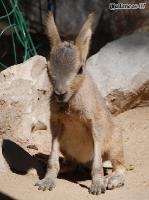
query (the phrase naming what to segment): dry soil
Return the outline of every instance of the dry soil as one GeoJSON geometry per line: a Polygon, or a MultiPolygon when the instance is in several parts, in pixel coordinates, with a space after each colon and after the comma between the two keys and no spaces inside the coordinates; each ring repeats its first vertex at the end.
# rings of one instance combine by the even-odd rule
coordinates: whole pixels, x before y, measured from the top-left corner
{"type": "Polygon", "coordinates": [[[24,175],[19,175],[12,172],[4,173],[0,173],[0,189],[1,193],[0,196],[0,200],[4,200],[8,198],[5,197],[11,197],[7,199],[28,200],[61,200],[84,200],[88,199],[113,200],[149,200],[149,107],[144,108],[139,108],[128,111],[117,116],[115,120],[124,130],[124,142],[125,156],[126,162],[128,169],[126,176],[126,182],[124,187],[113,190],[106,191],[106,193],[99,196],[94,196],[88,193],[88,189],[87,189],[90,185],[90,180],[81,180],[76,183],[69,181],[65,179],[57,179],[57,187],[52,191],[47,191],[43,192],[38,190],[34,185],[37,180],[39,176],[30,174],[24,175]]]}

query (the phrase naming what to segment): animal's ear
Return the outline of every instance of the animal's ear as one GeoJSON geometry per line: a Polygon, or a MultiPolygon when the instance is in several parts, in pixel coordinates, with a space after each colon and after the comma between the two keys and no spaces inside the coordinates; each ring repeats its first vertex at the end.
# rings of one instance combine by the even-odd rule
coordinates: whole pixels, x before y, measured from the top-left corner
{"type": "Polygon", "coordinates": [[[52,13],[50,11],[47,18],[46,26],[47,32],[47,34],[50,40],[51,44],[51,48],[55,47],[56,46],[61,43],[61,41],[56,25],[54,21],[54,18],[52,13]]]}
{"type": "Polygon", "coordinates": [[[88,17],[83,26],[79,34],[76,39],[75,43],[78,48],[79,48],[81,55],[82,62],[83,61],[85,61],[87,57],[90,45],[91,35],[92,37],[93,28],[95,23],[96,15],[93,13],[91,13],[88,17]]]}

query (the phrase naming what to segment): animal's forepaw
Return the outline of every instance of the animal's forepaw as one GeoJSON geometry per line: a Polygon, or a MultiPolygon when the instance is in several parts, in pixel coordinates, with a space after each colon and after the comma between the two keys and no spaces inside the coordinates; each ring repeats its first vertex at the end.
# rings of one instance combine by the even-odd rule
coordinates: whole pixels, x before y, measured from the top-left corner
{"type": "Polygon", "coordinates": [[[102,183],[99,181],[93,181],[89,190],[89,194],[90,193],[94,195],[97,195],[103,193],[105,193],[105,188],[104,183],[102,183]]]}
{"type": "Polygon", "coordinates": [[[107,189],[111,190],[112,189],[123,186],[124,184],[124,176],[120,174],[113,174],[115,175],[111,175],[108,179],[107,185],[107,189]]]}
{"type": "Polygon", "coordinates": [[[50,190],[51,191],[54,187],[55,189],[55,181],[51,179],[48,177],[45,178],[39,181],[34,185],[37,186],[38,186],[38,190],[43,190],[41,191],[50,190]]]}

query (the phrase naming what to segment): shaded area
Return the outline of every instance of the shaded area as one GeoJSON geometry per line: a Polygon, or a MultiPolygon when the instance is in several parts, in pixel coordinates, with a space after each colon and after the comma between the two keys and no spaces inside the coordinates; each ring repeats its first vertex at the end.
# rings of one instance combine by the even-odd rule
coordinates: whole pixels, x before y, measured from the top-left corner
{"type": "Polygon", "coordinates": [[[8,60],[10,59],[10,63],[15,64],[20,63],[20,61],[23,62],[33,56],[36,55],[36,50],[33,43],[29,32],[27,28],[26,23],[23,17],[22,13],[19,8],[18,2],[17,0],[13,0],[9,1],[6,0],[4,3],[4,1],[0,1],[0,14],[1,12],[0,19],[0,34],[1,46],[5,47],[5,43],[3,43],[7,40],[6,36],[11,36],[7,39],[11,39],[10,40],[8,44],[11,44],[10,48],[5,50],[4,52],[0,52],[0,67],[4,68],[8,68],[9,64],[6,58],[8,56],[9,58],[9,54],[11,55],[9,59],[8,60]],[[19,49],[22,49],[20,53],[19,49]],[[21,53],[22,53],[21,57],[20,55],[21,53]],[[4,38],[4,42],[3,41],[4,38]]]}
{"type": "MultiPolygon", "coordinates": [[[[64,179],[74,183],[77,183],[79,181],[87,180],[91,179],[91,174],[90,170],[86,167],[80,164],[78,164],[74,163],[75,168],[74,166],[73,168],[73,163],[68,161],[64,161],[66,160],[62,157],[59,158],[60,166],[60,171],[58,175],[59,180],[60,179],[64,179]],[[72,168],[74,169],[71,169],[72,168]]],[[[42,162],[43,164],[44,162],[44,168],[46,174],[46,168],[48,167],[46,167],[48,163],[49,155],[41,154],[43,153],[39,153],[35,155],[35,158],[42,162]]]]}
{"type": "MultiPolygon", "coordinates": [[[[60,179],[64,179],[73,183],[77,183],[77,185],[79,181],[82,181],[91,180],[91,171],[87,165],[79,164],[74,162],[74,163],[70,161],[67,161],[62,157],[59,158],[60,166],[60,171],[58,175],[59,180],[60,179]]],[[[35,155],[36,158],[45,164],[45,173],[46,171],[46,167],[48,162],[49,156],[41,153],[35,155]]],[[[108,169],[104,168],[103,167],[104,173],[104,175],[107,175],[108,173],[108,169]]],[[[84,185],[78,184],[82,187],[86,187],[84,185]]]]}
{"type": "Polygon", "coordinates": [[[101,16],[98,21],[97,25],[93,33],[91,41],[89,54],[88,57],[89,57],[95,54],[104,46],[109,42],[110,42],[114,39],[110,31],[106,31],[102,28],[105,26],[104,17],[105,19],[104,13],[104,11],[101,15],[101,16]]]}
{"type": "MultiPolygon", "coordinates": [[[[2,152],[5,159],[9,166],[12,171],[12,172],[23,175],[27,174],[27,172],[31,169],[36,169],[38,175],[40,179],[44,178],[46,171],[46,167],[48,162],[49,156],[41,153],[32,156],[16,143],[10,140],[3,140],[2,148],[2,152]]],[[[65,179],[74,183],[76,183],[79,181],[81,181],[91,179],[90,172],[91,171],[81,165],[77,165],[75,169],[69,172],[61,173],[59,173],[58,178],[63,179],[65,179]]],[[[64,160],[61,156],[60,158],[60,168],[62,169],[64,166],[64,160]]]]}
{"type": "MultiPolygon", "coordinates": [[[[2,148],[2,152],[5,159],[9,165],[12,172],[22,175],[25,175],[30,169],[34,169],[36,170],[39,177],[39,179],[43,179],[45,177],[49,155],[47,155],[40,153],[33,156],[32,156],[17,144],[14,142],[10,140],[3,140],[2,148]]],[[[74,163],[75,168],[74,166],[72,170],[70,170],[72,165],[73,167],[73,163],[71,161],[71,166],[69,166],[69,161],[65,162],[64,158],[62,157],[61,156],[59,160],[60,164],[60,168],[61,170],[58,176],[59,179],[64,179],[73,183],[79,184],[81,187],[85,187],[86,189],[86,186],[78,183],[80,181],[91,180],[91,172],[89,168],[81,164],[78,164],[74,163]],[[65,168],[68,169],[66,171],[65,168]],[[64,169],[65,172],[63,172],[64,169]]]]}
{"type": "Polygon", "coordinates": [[[80,181],[91,180],[91,174],[90,170],[83,166],[84,165],[79,165],[79,163],[74,170],[70,171],[71,172],[60,173],[58,176],[59,179],[64,179],[71,182],[76,183],[78,183],[80,181]]]}
{"type": "Polygon", "coordinates": [[[3,140],[2,148],[2,152],[5,159],[9,165],[11,170],[16,173],[19,174],[25,175],[31,169],[36,169],[37,173],[39,177],[40,178],[44,177],[45,173],[44,167],[43,163],[38,160],[34,157],[32,156],[17,144],[14,142],[10,140],[3,140]]]}
{"type": "Polygon", "coordinates": [[[9,196],[8,195],[1,192],[0,193],[0,200],[18,200],[16,199],[15,199],[9,196]]]}
{"type": "MultiPolygon", "coordinates": [[[[5,159],[9,166],[12,171],[12,172],[23,175],[27,174],[27,172],[31,169],[36,169],[38,175],[40,179],[44,178],[46,171],[46,167],[48,162],[49,156],[41,153],[32,156],[17,144],[14,142],[10,140],[3,140],[2,148],[2,152],[5,159]]],[[[79,181],[81,181],[91,179],[90,172],[91,171],[81,165],[77,165],[75,169],[69,172],[61,173],[59,173],[58,178],[63,179],[65,179],[74,183],[76,183],[79,181]]],[[[64,159],[60,157],[60,168],[62,169],[64,166],[64,159]]]]}
{"type": "Polygon", "coordinates": [[[88,190],[90,188],[88,187],[84,184],[78,182],[81,181],[91,180],[91,171],[87,168],[82,165],[77,165],[76,169],[70,172],[62,173],[61,172],[58,176],[59,179],[64,179],[71,182],[79,185],[79,186],[88,190]]]}

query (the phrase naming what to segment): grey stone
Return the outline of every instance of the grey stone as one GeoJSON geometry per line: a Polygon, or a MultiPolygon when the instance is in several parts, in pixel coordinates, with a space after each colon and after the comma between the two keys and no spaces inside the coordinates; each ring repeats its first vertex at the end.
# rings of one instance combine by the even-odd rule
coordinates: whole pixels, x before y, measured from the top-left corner
{"type": "Polygon", "coordinates": [[[137,106],[142,106],[149,105],[149,33],[135,33],[130,35],[129,35],[109,43],[102,48],[99,52],[88,59],[87,64],[88,69],[97,85],[102,94],[105,98],[107,102],[109,108],[112,113],[117,114],[126,110],[133,108],[137,106]]]}

